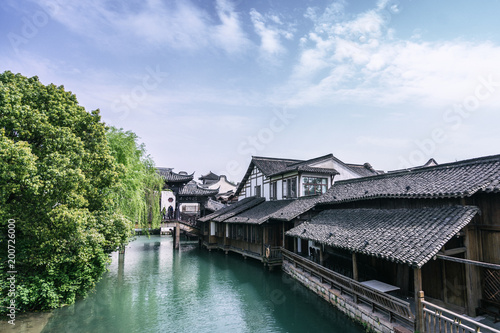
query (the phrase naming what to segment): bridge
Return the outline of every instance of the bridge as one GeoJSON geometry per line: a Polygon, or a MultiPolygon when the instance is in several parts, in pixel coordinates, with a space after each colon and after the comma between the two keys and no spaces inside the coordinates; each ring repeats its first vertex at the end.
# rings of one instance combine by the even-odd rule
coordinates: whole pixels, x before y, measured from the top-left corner
{"type": "Polygon", "coordinates": [[[201,227],[202,226],[197,223],[193,223],[189,221],[177,220],[163,220],[161,223],[161,233],[168,232],[166,231],[171,230],[173,231],[177,226],[178,225],[181,232],[187,235],[188,236],[197,236],[201,235],[201,227]]]}
{"type": "Polygon", "coordinates": [[[201,225],[196,221],[196,217],[188,220],[184,219],[168,219],[162,220],[161,225],[161,234],[165,233],[171,229],[174,240],[174,249],[180,249],[180,238],[181,232],[188,237],[199,237],[202,233],[201,229],[201,225]]]}

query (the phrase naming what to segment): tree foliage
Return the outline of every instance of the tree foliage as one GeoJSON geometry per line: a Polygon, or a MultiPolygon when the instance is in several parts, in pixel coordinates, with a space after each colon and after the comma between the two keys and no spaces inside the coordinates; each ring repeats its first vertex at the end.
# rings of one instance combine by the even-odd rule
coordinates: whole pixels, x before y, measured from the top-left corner
{"type": "MultiPolygon", "coordinates": [[[[153,207],[155,203],[154,188],[158,185],[156,178],[151,176],[153,168],[151,159],[145,155],[144,147],[136,144],[137,137],[132,133],[110,129],[107,137],[105,125],[101,122],[99,110],[88,112],[78,104],[76,97],[61,86],[43,85],[36,77],[28,78],[8,71],[0,74],[0,229],[0,284],[2,288],[0,313],[11,299],[6,297],[7,247],[6,240],[8,219],[15,219],[15,230],[16,308],[21,311],[53,308],[74,302],[77,297],[85,295],[95,284],[105,271],[109,260],[109,253],[124,245],[132,234],[133,222],[146,220],[146,204],[153,207]],[[149,193],[148,202],[143,198],[149,193]]],[[[159,215],[159,208],[151,211],[159,215]]]]}
{"type": "Polygon", "coordinates": [[[126,131],[114,127],[110,127],[107,132],[107,136],[111,149],[113,155],[121,168],[120,179],[119,185],[115,189],[114,196],[115,208],[132,222],[143,228],[147,229],[150,224],[153,229],[159,227],[160,217],[159,196],[163,182],[162,178],[157,173],[152,160],[146,153],[144,144],[139,144],[137,135],[130,131],[126,131]]]}

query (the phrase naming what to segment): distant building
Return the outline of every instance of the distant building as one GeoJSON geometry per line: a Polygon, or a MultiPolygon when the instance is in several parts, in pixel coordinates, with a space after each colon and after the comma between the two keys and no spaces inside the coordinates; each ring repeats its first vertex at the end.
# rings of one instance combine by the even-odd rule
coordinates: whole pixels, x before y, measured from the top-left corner
{"type": "Polygon", "coordinates": [[[224,175],[219,175],[221,176],[215,174],[210,171],[209,173],[198,178],[202,182],[201,186],[210,189],[217,189],[218,193],[216,196],[216,200],[222,203],[226,203],[231,202],[234,197],[235,192],[237,188],[237,185],[227,180],[227,177],[224,175]]]}
{"type": "MultiPolygon", "coordinates": [[[[157,168],[157,172],[162,176],[165,182],[162,190],[160,207],[162,211],[165,207],[166,214],[165,219],[192,218],[197,218],[205,215],[207,206],[214,207],[214,204],[209,205],[209,200],[214,200],[218,190],[205,188],[198,185],[193,179],[194,173],[189,175],[185,172],[174,173],[172,168],[157,168]]],[[[209,213],[214,211],[209,208],[209,213]]]]}

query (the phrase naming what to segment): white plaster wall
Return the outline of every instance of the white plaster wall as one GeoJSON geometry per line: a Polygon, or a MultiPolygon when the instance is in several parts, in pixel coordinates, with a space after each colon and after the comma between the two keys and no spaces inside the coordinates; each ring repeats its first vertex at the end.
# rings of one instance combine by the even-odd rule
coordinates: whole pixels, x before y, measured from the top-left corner
{"type": "Polygon", "coordinates": [[[310,164],[311,167],[324,168],[336,168],[336,164],[334,160],[330,159],[329,160],[321,161],[316,163],[310,164]]]}
{"type": "Polygon", "coordinates": [[[222,175],[219,181],[218,182],[213,184],[208,187],[210,189],[215,189],[219,188],[219,193],[224,193],[232,190],[235,191],[237,187],[234,185],[228,182],[226,176],[222,175]]]}
{"type": "Polygon", "coordinates": [[[161,197],[160,206],[161,204],[160,210],[163,210],[164,206],[167,211],[168,211],[168,207],[170,206],[174,207],[173,208],[175,212],[175,207],[176,201],[174,193],[171,191],[161,191],[161,197]],[[168,202],[168,199],[171,198],[174,200],[172,202],[168,202]]]}
{"type": "Polygon", "coordinates": [[[282,180],[278,180],[277,183],[277,198],[278,200],[282,200],[283,198],[283,184],[282,180]]]}
{"type": "Polygon", "coordinates": [[[359,178],[359,175],[355,173],[343,166],[339,164],[337,164],[339,165],[333,168],[339,172],[339,175],[335,175],[334,180],[335,181],[350,179],[355,178],[359,178]]]}

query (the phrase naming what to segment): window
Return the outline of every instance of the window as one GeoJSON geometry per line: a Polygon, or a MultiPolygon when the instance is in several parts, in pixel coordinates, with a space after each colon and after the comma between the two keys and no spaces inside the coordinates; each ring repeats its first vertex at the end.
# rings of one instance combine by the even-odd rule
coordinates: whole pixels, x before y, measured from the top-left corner
{"type": "Polygon", "coordinates": [[[256,186],[255,187],[255,196],[257,197],[261,197],[261,187],[262,186],[258,185],[256,186]]]}
{"type": "Polygon", "coordinates": [[[270,185],[270,199],[272,200],[276,200],[277,198],[277,182],[271,182],[270,185]]]}
{"type": "Polygon", "coordinates": [[[315,195],[319,195],[325,193],[327,189],[327,178],[311,177],[303,177],[303,182],[304,196],[315,195]]]}
{"type": "Polygon", "coordinates": [[[295,178],[288,178],[290,179],[283,180],[283,198],[296,198],[297,196],[297,179],[295,178]]]}

